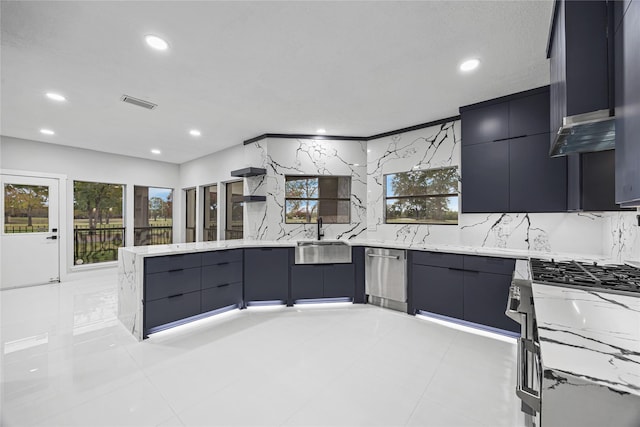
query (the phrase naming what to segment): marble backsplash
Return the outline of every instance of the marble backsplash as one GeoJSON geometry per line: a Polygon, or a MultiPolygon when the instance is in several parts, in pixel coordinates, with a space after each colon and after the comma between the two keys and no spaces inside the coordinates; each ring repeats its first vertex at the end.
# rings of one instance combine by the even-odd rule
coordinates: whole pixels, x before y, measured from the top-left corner
{"type": "Polygon", "coordinates": [[[257,165],[267,170],[267,175],[245,179],[245,194],[260,195],[266,196],[266,202],[250,203],[244,204],[247,212],[245,226],[247,239],[260,240],[282,240],[315,239],[317,231],[316,224],[285,224],[285,175],[318,175],[351,176],[351,203],[350,222],[346,224],[324,224],[324,239],[348,239],[364,236],[367,227],[366,210],[366,142],[301,139],[284,139],[270,138],[246,146],[245,157],[251,159],[253,167],[257,165]]]}

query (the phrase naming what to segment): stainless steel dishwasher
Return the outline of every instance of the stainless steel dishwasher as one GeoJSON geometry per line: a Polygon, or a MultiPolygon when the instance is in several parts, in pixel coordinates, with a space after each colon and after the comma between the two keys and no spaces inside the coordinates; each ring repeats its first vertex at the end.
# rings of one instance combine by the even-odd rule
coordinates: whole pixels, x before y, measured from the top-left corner
{"type": "Polygon", "coordinates": [[[406,252],[402,250],[374,248],[366,248],[365,271],[365,291],[368,296],[368,302],[383,307],[406,312],[407,308],[406,261],[406,252]]]}

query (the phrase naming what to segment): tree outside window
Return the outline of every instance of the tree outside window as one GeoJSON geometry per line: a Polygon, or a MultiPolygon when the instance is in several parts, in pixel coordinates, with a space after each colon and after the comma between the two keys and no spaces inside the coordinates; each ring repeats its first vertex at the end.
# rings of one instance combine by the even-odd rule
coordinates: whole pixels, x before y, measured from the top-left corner
{"type": "Polygon", "coordinates": [[[454,225],[458,223],[458,187],[459,177],[457,167],[447,167],[435,169],[410,171],[385,175],[385,223],[420,224],[450,224],[454,225]]]}
{"type": "Polygon", "coordinates": [[[350,223],[351,195],[351,177],[347,176],[285,176],[285,223],[316,223],[318,217],[322,217],[324,223],[328,224],[335,223],[350,223]]]}

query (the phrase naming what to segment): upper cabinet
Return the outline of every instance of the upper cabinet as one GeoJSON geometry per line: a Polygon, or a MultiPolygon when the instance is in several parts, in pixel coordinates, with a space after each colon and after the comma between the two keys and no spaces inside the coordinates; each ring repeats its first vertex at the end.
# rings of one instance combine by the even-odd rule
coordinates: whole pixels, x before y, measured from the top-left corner
{"type": "Polygon", "coordinates": [[[551,105],[550,112],[550,130],[553,137],[561,126],[563,117],[576,115],[610,108],[609,97],[608,45],[607,32],[608,19],[607,2],[602,0],[574,1],[556,0],[554,14],[546,56],[551,59],[550,86],[551,105]]]}
{"type": "Polygon", "coordinates": [[[615,21],[619,22],[615,27],[615,88],[616,138],[615,161],[616,168],[615,181],[615,201],[623,206],[640,206],[640,137],[640,73],[640,0],[615,2],[614,9],[615,21]]]}
{"type": "Polygon", "coordinates": [[[566,158],[550,158],[548,154],[549,128],[549,86],[528,91],[460,108],[462,124],[462,162],[461,166],[462,188],[462,213],[525,212],[566,212],[566,158]]]}
{"type": "MultiPolygon", "coordinates": [[[[621,12],[617,18],[612,2],[602,0],[584,1],[573,1],[556,0],[547,53],[550,63],[550,142],[553,149],[557,133],[563,122],[563,118],[598,111],[612,110],[614,103],[614,57],[613,29],[615,20],[620,20],[621,12]]],[[[613,162],[614,157],[619,157],[619,125],[616,119],[616,151],[575,152],[567,155],[567,211],[607,211],[620,209],[615,203],[617,170],[621,166],[613,162]]]]}

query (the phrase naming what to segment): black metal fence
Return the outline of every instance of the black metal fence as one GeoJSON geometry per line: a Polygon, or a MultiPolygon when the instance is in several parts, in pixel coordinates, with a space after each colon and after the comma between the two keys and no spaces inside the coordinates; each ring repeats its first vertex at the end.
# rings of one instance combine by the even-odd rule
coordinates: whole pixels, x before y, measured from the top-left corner
{"type": "Polygon", "coordinates": [[[5,224],[5,234],[22,233],[45,232],[49,231],[48,225],[46,224],[30,225],[32,226],[26,225],[21,225],[5,224]]]}
{"type": "Polygon", "coordinates": [[[173,242],[173,226],[152,226],[148,227],[134,227],[134,245],[137,246],[151,245],[170,244],[173,242]]]}
{"type": "Polygon", "coordinates": [[[76,265],[117,260],[117,256],[118,248],[124,245],[125,237],[125,228],[121,227],[80,228],[75,226],[74,231],[74,262],[76,265]]]}
{"type": "Polygon", "coordinates": [[[243,230],[241,229],[225,229],[225,240],[239,239],[243,239],[243,230]]]}
{"type": "Polygon", "coordinates": [[[217,239],[217,227],[210,227],[208,228],[204,228],[204,240],[207,241],[216,241],[217,239]]]}

